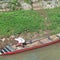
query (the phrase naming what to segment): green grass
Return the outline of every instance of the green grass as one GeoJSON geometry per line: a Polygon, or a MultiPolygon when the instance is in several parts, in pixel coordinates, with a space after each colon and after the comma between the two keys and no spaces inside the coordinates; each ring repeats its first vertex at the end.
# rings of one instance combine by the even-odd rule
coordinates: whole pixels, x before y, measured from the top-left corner
{"type": "Polygon", "coordinates": [[[18,33],[23,32],[26,30],[32,31],[36,31],[41,28],[42,28],[43,24],[42,16],[41,18],[36,11],[21,11],[23,10],[19,11],[9,12],[4,12],[0,13],[0,35],[7,35],[14,34],[18,33]]]}
{"type": "MultiPolygon", "coordinates": [[[[41,30],[45,30],[46,25],[45,27],[44,24],[44,20],[40,15],[40,14],[36,12],[38,11],[34,11],[32,10],[28,11],[20,10],[21,11],[7,12],[0,12],[0,34],[1,36],[5,35],[9,35],[14,34],[21,33],[27,30],[29,30],[31,32],[41,30]]],[[[56,33],[60,32],[60,8],[54,8],[56,9],[46,10],[46,11],[48,15],[51,25],[48,27],[46,27],[50,30],[52,30],[52,33],[56,33]]]]}
{"type": "Polygon", "coordinates": [[[49,19],[51,23],[51,24],[48,28],[48,29],[53,30],[53,33],[59,33],[60,31],[60,6],[59,8],[55,8],[50,10],[47,10],[49,19]]]}

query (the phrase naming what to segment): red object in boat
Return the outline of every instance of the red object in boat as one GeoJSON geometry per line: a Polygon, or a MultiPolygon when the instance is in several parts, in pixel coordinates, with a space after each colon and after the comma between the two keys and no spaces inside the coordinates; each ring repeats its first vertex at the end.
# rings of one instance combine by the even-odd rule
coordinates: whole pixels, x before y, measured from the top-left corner
{"type": "MultiPolygon", "coordinates": [[[[20,53],[31,50],[44,47],[47,46],[60,42],[60,39],[59,39],[46,43],[41,44],[36,46],[32,46],[27,48],[22,49],[13,51],[14,52],[7,52],[0,55],[1,56],[8,55],[17,54],[15,53],[20,53]]],[[[36,40],[39,41],[41,40],[36,40]]]]}

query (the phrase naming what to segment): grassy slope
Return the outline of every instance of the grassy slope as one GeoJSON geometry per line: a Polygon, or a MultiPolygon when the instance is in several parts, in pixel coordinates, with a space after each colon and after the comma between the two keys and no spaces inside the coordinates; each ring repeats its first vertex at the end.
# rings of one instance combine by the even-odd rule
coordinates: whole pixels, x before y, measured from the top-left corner
{"type": "Polygon", "coordinates": [[[59,33],[60,31],[60,6],[59,8],[51,9],[52,10],[47,10],[48,14],[48,16],[51,22],[51,26],[47,28],[54,31],[52,32],[55,33],[59,33]]]}
{"type": "Polygon", "coordinates": [[[0,13],[0,35],[5,35],[10,34],[8,35],[16,33],[23,32],[28,29],[28,30],[33,31],[35,31],[39,29],[40,28],[42,28],[43,22],[42,18],[39,16],[37,12],[33,11],[16,11],[12,12],[8,12],[2,13],[4,12],[0,13]]]}
{"type": "MultiPolygon", "coordinates": [[[[44,30],[45,26],[44,25],[44,19],[35,11],[30,10],[32,11],[24,11],[20,10],[22,11],[7,12],[1,12],[0,15],[0,33],[1,37],[3,35],[8,35],[20,33],[26,31],[24,30],[29,30],[30,32],[34,31],[38,31],[39,29],[42,30],[40,29],[44,30]]],[[[53,31],[53,33],[57,33],[60,32],[60,11],[59,13],[60,9],[60,8],[55,9],[57,8],[50,10],[45,10],[48,12],[49,20],[51,21],[51,25],[47,28],[53,31]]]]}

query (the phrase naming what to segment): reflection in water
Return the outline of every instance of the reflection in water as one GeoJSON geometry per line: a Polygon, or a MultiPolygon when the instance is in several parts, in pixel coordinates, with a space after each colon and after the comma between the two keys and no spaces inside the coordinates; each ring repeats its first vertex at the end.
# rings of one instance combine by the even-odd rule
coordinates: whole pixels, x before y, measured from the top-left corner
{"type": "Polygon", "coordinates": [[[25,52],[13,55],[6,56],[0,57],[0,60],[60,60],[60,43],[59,43],[46,47],[38,49],[25,52]]]}

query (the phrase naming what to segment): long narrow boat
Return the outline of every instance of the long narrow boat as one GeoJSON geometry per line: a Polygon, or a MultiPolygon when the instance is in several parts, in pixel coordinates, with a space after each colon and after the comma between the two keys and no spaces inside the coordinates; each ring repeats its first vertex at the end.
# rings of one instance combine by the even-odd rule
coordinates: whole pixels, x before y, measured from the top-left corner
{"type": "Polygon", "coordinates": [[[27,42],[27,45],[23,46],[25,47],[19,46],[15,48],[14,49],[11,45],[7,45],[4,49],[0,50],[0,56],[9,55],[10,55],[23,52],[35,49],[40,48],[54,44],[60,42],[60,34],[56,34],[58,35],[53,35],[46,38],[44,38],[33,40],[27,42]]]}

